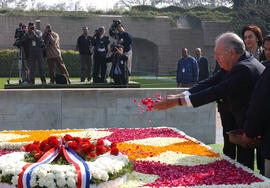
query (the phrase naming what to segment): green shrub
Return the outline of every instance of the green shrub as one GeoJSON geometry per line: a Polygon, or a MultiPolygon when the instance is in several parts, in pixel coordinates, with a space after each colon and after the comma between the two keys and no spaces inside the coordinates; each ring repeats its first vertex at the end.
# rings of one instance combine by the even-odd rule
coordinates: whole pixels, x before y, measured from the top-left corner
{"type": "Polygon", "coordinates": [[[122,13],[122,11],[120,10],[110,10],[105,13],[108,15],[121,15],[122,13]]]}
{"type": "Polygon", "coordinates": [[[80,77],[80,60],[79,53],[73,50],[62,50],[62,57],[64,62],[71,77],[80,77]]]}
{"type": "Polygon", "coordinates": [[[224,6],[219,6],[221,7],[217,7],[210,10],[214,12],[217,11],[224,13],[231,13],[232,11],[232,9],[224,6]]]}
{"type": "Polygon", "coordinates": [[[132,12],[134,10],[139,11],[158,11],[158,9],[152,6],[148,5],[139,5],[137,6],[133,6],[131,9],[132,12]]]}
{"type": "Polygon", "coordinates": [[[93,13],[98,14],[105,14],[105,12],[101,10],[97,10],[93,13]]]}
{"type": "Polygon", "coordinates": [[[183,13],[189,11],[186,9],[181,7],[175,6],[167,6],[169,7],[160,8],[159,11],[162,12],[174,12],[183,13]]]}
{"type": "Polygon", "coordinates": [[[203,21],[221,21],[226,22],[231,21],[233,16],[233,12],[230,8],[224,7],[218,7],[212,9],[200,6],[189,9],[185,9],[181,7],[174,6],[170,6],[163,8],[157,8],[150,6],[142,5],[140,6],[136,6],[132,7],[130,11],[114,10],[105,11],[99,10],[93,11],[89,10],[88,12],[84,11],[74,11],[52,10],[34,10],[12,9],[0,9],[0,14],[10,16],[57,16],[75,19],[83,19],[88,17],[92,17],[96,15],[106,14],[109,15],[118,15],[129,16],[133,18],[140,18],[151,19],[157,16],[168,16],[172,18],[176,18],[185,14],[189,14],[197,17],[203,21]]]}
{"type": "MultiPolygon", "coordinates": [[[[0,77],[8,77],[13,63],[14,68],[13,66],[12,70],[12,75],[10,76],[17,77],[18,77],[18,63],[17,54],[18,50],[12,50],[9,49],[5,50],[0,50],[0,77]]],[[[70,75],[70,76],[75,77],[79,77],[80,75],[80,62],[79,53],[75,51],[71,50],[62,50],[62,57],[65,64],[70,75]]],[[[49,76],[48,67],[46,61],[45,63],[45,70],[46,76],[49,76]]],[[[36,67],[36,72],[38,72],[38,70],[36,67]]],[[[58,70],[57,67],[56,70],[58,70]]]]}
{"type": "MultiPolygon", "coordinates": [[[[10,69],[11,71],[12,62],[14,62],[16,57],[16,52],[17,54],[18,50],[13,50],[7,49],[9,50],[0,50],[0,77],[8,77],[9,75],[10,69]]],[[[14,63],[14,67],[15,69],[13,70],[17,72],[18,68],[17,70],[17,64],[15,65],[14,63]]]]}
{"type": "Polygon", "coordinates": [[[196,6],[191,8],[188,10],[195,11],[207,11],[210,9],[202,6],[196,6]]]}
{"type": "Polygon", "coordinates": [[[5,8],[1,8],[0,10],[0,14],[6,14],[10,12],[11,10],[12,9],[5,8]]]}

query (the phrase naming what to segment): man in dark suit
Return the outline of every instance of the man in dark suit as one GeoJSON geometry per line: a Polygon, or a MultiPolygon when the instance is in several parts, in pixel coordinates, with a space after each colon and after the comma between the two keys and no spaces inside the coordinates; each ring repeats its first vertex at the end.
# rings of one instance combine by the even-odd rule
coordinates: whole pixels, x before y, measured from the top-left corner
{"type": "MultiPolygon", "coordinates": [[[[221,99],[217,101],[217,105],[218,111],[220,114],[221,122],[223,130],[223,141],[224,139],[223,152],[224,154],[232,159],[235,159],[236,157],[236,145],[230,142],[229,139],[229,134],[228,136],[227,132],[235,128],[236,127],[235,122],[234,116],[230,110],[228,103],[226,100],[227,99],[221,99]]],[[[216,62],[216,65],[213,73],[215,74],[219,71],[222,71],[222,77],[226,77],[225,76],[226,73],[227,75],[228,71],[221,70],[220,66],[218,62],[216,62]]]]}
{"type": "Polygon", "coordinates": [[[93,50],[92,46],[92,42],[93,38],[88,33],[88,27],[84,25],[82,29],[83,33],[77,40],[76,49],[79,51],[80,55],[81,74],[81,82],[85,82],[85,77],[90,83],[91,78],[92,60],[92,50],[93,50]]]}
{"type": "MultiPolygon", "coordinates": [[[[234,127],[231,129],[236,129],[243,128],[244,120],[253,89],[259,77],[262,73],[265,67],[260,63],[251,55],[247,52],[245,52],[245,47],[244,43],[240,37],[234,33],[224,33],[216,39],[215,58],[219,63],[222,71],[220,71],[210,78],[200,82],[196,85],[185,92],[177,95],[171,95],[164,98],[159,102],[154,104],[154,109],[159,110],[165,110],[180,105],[195,107],[201,106],[221,99],[228,105],[228,109],[232,114],[234,118],[234,127]],[[224,71],[229,71],[225,75],[224,71]]],[[[239,146],[237,149],[237,161],[252,169],[254,168],[254,149],[246,149],[239,146]]]]}
{"type": "MultiPolygon", "coordinates": [[[[243,141],[242,146],[245,147],[254,143],[254,138],[261,137],[262,139],[262,148],[263,156],[265,160],[265,176],[270,178],[270,98],[269,100],[270,94],[270,66],[267,66],[257,83],[254,90],[249,107],[247,112],[246,119],[244,126],[245,130],[244,140],[243,141]]],[[[269,65],[270,59],[270,35],[268,35],[264,38],[263,45],[265,52],[265,56],[269,65]]]]}
{"type": "Polygon", "coordinates": [[[201,48],[196,48],[195,50],[195,54],[199,70],[199,78],[198,82],[199,81],[203,80],[209,77],[209,66],[208,59],[206,57],[202,56],[202,53],[201,48]]]}

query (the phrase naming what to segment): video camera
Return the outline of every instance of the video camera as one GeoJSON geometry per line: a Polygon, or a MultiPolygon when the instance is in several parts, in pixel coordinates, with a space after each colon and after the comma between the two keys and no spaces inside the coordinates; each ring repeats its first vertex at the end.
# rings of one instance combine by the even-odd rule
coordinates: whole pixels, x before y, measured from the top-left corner
{"type": "Polygon", "coordinates": [[[33,30],[31,31],[35,30],[35,27],[33,22],[30,22],[28,25],[29,30],[33,30]]]}
{"type": "Polygon", "coordinates": [[[111,37],[115,38],[116,40],[118,36],[118,30],[117,29],[120,24],[121,24],[121,20],[113,20],[113,24],[112,25],[109,33],[111,37]]]}
{"type": "Polygon", "coordinates": [[[116,53],[117,51],[116,47],[117,48],[120,49],[118,48],[123,48],[123,46],[122,45],[118,43],[116,45],[114,42],[110,45],[111,51],[112,53],[116,53]]]}
{"type": "Polygon", "coordinates": [[[51,34],[51,25],[48,24],[46,27],[49,34],[50,32],[51,34]]]}
{"type": "Polygon", "coordinates": [[[100,27],[101,28],[96,29],[94,35],[95,36],[99,38],[100,38],[102,31],[103,33],[104,28],[100,27]]]}
{"type": "Polygon", "coordinates": [[[14,46],[15,46],[19,48],[21,47],[21,40],[24,35],[26,31],[26,27],[25,29],[24,27],[21,22],[19,25],[19,28],[16,29],[14,39],[15,37],[15,41],[13,45],[14,46]]]}

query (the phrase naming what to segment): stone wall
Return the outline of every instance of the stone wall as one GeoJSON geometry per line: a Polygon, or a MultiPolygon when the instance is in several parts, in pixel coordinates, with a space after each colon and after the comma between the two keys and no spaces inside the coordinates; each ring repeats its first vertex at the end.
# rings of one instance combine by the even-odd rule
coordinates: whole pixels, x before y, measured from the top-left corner
{"type": "Polygon", "coordinates": [[[181,48],[185,47],[189,49],[192,56],[194,48],[201,47],[205,56],[208,57],[212,68],[214,67],[214,39],[220,34],[228,30],[232,30],[231,24],[227,23],[202,22],[200,27],[192,28],[176,28],[172,26],[171,21],[168,17],[161,17],[153,19],[125,17],[119,16],[98,16],[90,18],[81,19],[47,16],[48,17],[40,16],[30,17],[0,16],[0,26],[1,30],[0,35],[0,49],[13,48],[14,32],[19,22],[27,23],[30,21],[41,20],[41,30],[43,30],[46,24],[50,23],[55,31],[60,34],[60,43],[62,49],[71,49],[75,50],[76,41],[79,35],[81,35],[81,29],[83,25],[87,25],[91,34],[100,26],[105,26],[107,32],[108,34],[108,29],[113,19],[121,19],[124,24],[127,31],[131,32],[134,38],[133,70],[135,74],[154,75],[164,75],[176,72],[176,64],[181,54],[181,48]]]}
{"type": "Polygon", "coordinates": [[[71,128],[109,128],[113,127],[122,128],[148,127],[151,126],[155,127],[164,126],[175,127],[185,132],[189,135],[198,139],[206,143],[215,143],[215,133],[216,114],[215,102],[198,108],[180,107],[176,107],[170,110],[157,112],[157,111],[142,113],[140,109],[133,101],[134,97],[139,101],[144,98],[153,96],[155,93],[159,93],[163,96],[170,94],[175,94],[182,91],[178,89],[79,89],[81,90],[73,89],[32,90],[4,90],[0,92],[0,129],[3,130],[60,129],[71,128]],[[152,120],[149,125],[148,120],[152,120]]]}

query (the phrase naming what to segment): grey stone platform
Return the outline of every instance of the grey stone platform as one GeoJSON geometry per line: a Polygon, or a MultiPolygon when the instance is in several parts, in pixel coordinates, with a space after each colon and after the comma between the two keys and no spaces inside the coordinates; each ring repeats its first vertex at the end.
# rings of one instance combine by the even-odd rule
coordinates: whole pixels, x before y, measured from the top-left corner
{"type": "Polygon", "coordinates": [[[36,84],[32,85],[28,84],[19,84],[19,82],[17,81],[11,80],[10,79],[9,84],[5,84],[4,87],[6,89],[37,89],[56,88],[140,88],[140,84],[138,82],[130,81],[128,85],[127,86],[119,85],[115,85],[112,83],[100,83],[84,82],[80,82],[80,80],[72,80],[72,83],[70,84],[48,84],[42,85],[40,80],[36,80],[36,84]]]}
{"type": "Polygon", "coordinates": [[[0,130],[7,130],[54,129],[77,128],[110,128],[114,127],[118,128],[153,127],[158,127],[162,126],[175,127],[185,132],[189,135],[207,144],[211,143],[215,143],[216,125],[216,113],[215,102],[198,108],[180,107],[176,107],[166,111],[154,111],[142,113],[139,107],[133,101],[135,98],[138,102],[145,97],[152,97],[156,92],[164,96],[170,94],[174,94],[185,91],[180,89],[170,89],[114,88],[109,89],[12,89],[0,91],[0,130]],[[151,119],[151,123],[147,122],[151,119]]]}

